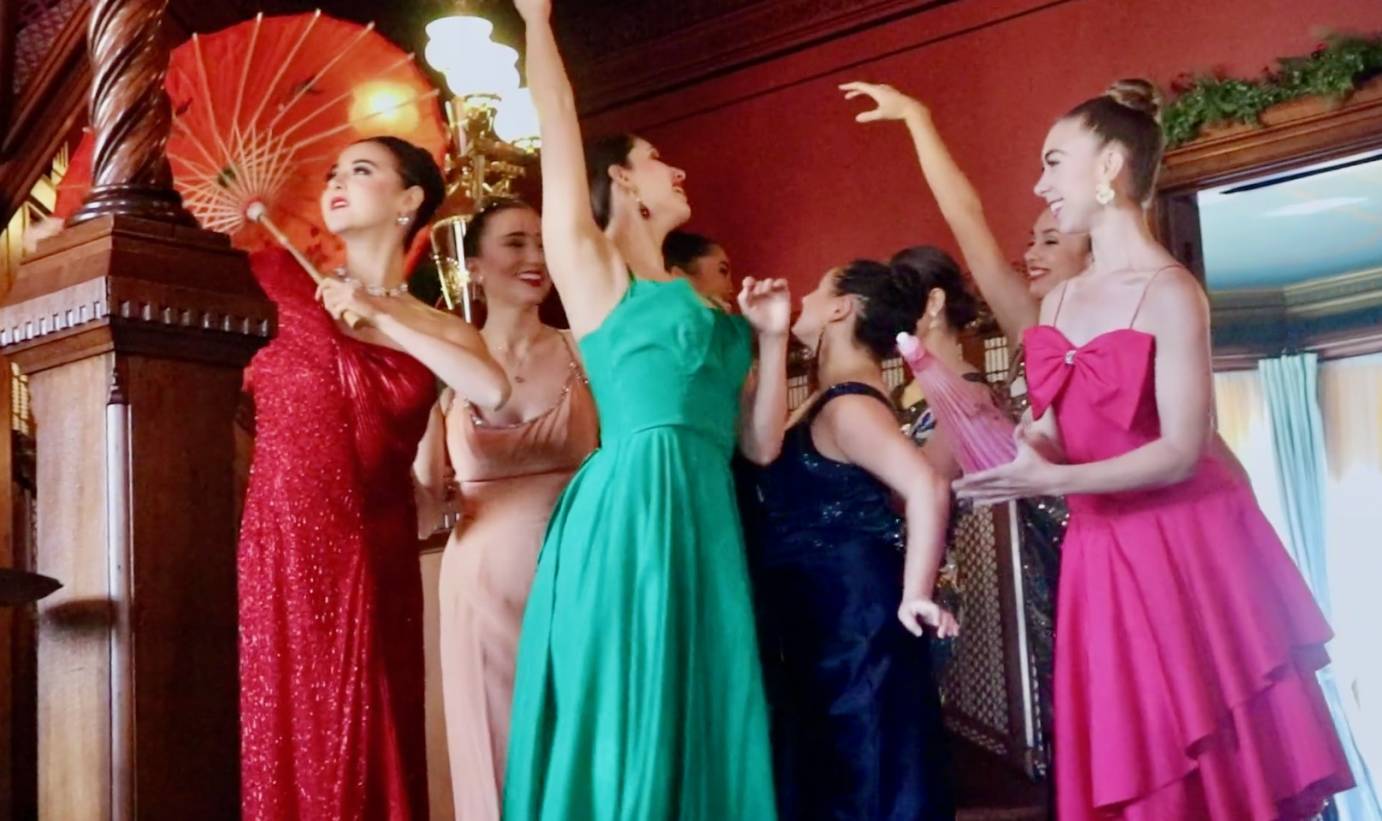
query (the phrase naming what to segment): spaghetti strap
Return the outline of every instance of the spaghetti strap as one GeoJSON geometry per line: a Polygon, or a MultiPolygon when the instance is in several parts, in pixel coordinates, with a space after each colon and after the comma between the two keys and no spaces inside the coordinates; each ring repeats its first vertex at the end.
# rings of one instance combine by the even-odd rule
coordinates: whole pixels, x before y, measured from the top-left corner
{"type": "Polygon", "coordinates": [[[576,347],[574,346],[568,331],[559,330],[558,332],[566,348],[568,355],[572,374],[588,384],[588,379],[585,373],[584,368],[576,347]]]}
{"type": "Polygon", "coordinates": [[[1150,288],[1154,282],[1164,271],[1179,267],[1179,264],[1171,264],[1156,270],[1148,280],[1144,286],[1131,318],[1127,326],[1130,330],[1133,327],[1150,288]]]}
{"type": "Polygon", "coordinates": [[[566,331],[558,329],[558,333],[568,354],[570,360],[573,365],[578,365],[579,361],[578,358],[566,331]]]}
{"type": "Polygon", "coordinates": [[[1057,327],[1059,317],[1068,288],[1070,280],[1061,283],[1061,288],[1055,312],[1049,324],[1053,327],[1057,327]]]}

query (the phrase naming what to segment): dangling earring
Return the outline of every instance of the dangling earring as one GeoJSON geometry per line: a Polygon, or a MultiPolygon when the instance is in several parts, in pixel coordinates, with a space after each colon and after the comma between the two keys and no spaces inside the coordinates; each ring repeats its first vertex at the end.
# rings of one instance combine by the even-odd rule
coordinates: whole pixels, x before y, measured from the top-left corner
{"type": "Polygon", "coordinates": [[[641,218],[647,220],[651,218],[651,212],[643,202],[635,186],[630,184],[625,186],[625,190],[634,200],[641,218]]]}
{"type": "Polygon", "coordinates": [[[1108,182],[1100,182],[1096,187],[1095,198],[1098,203],[1103,206],[1107,206],[1112,203],[1115,198],[1115,193],[1108,182]]]}
{"type": "Polygon", "coordinates": [[[413,219],[413,216],[408,214],[400,214],[396,219],[396,224],[402,227],[406,227],[410,225],[413,219]]]}

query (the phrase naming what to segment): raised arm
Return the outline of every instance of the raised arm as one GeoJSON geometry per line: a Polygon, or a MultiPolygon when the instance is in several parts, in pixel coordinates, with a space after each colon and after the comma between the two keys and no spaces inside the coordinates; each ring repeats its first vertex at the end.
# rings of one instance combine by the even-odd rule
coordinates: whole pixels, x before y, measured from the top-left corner
{"type": "Polygon", "coordinates": [[[757,280],[744,278],[738,300],[742,312],[758,334],[758,362],[745,387],[740,420],[739,449],[752,463],[763,465],[771,463],[780,453],[788,413],[786,360],[790,314],[790,297],[784,280],[757,280]]]}
{"type": "Polygon", "coordinates": [[[580,130],[573,92],[550,24],[551,0],[516,0],[515,4],[526,24],[526,76],[539,119],[541,144],[542,202],[542,230],[549,271],[577,337],[595,328],[621,296],[626,281],[613,245],[600,229],[593,216],[580,130]]]}
{"type": "Polygon", "coordinates": [[[877,108],[857,115],[855,120],[862,123],[891,120],[903,121],[909,130],[923,174],[952,233],[983,297],[992,309],[1002,330],[1016,345],[1024,330],[1037,322],[1040,303],[1029,291],[1026,278],[1009,263],[986,220],[980,198],[967,177],[955,161],[941,137],[926,106],[889,86],[855,82],[842,85],[847,100],[862,96],[873,99],[877,108]]]}
{"type": "Polygon", "coordinates": [[[920,636],[924,625],[934,628],[942,639],[959,631],[953,616],[934,602],[934,588],[944,549],[944,539],[949,509],[949,494],[947,485],[914,444],[903,435],[888,408],[873,398],[861,396],[842,396],[828,403],[817,418],[827,437],[847,459],[875,476],[905,501],[907,543],[898,617],[910,632],[920,636]]]}

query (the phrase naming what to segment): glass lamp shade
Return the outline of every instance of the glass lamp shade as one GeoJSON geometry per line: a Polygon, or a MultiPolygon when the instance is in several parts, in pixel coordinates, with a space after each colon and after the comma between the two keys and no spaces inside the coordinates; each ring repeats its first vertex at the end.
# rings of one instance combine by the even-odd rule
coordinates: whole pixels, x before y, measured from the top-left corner
{"type": "Polygon", "coordinates": [[[448,88],[454,96],[462,97],[473,94],[490,94],[504,96],[518,89],[517,51],[490,40],[493,25],[483,18],[459,15],[438,19],[427,25],[426,30],[429,39],[424,52],[427,63],[445,76],[448,88]]]}
{"type": "Polygon", "coordinates": [[[539,126],[537,113],[530,90],[526,88],[520,88],[503,94],[495,124],[495,132],[504,141],[516,144],[522,142],[529,145],[534,144],[539,136],[539,126]]]}

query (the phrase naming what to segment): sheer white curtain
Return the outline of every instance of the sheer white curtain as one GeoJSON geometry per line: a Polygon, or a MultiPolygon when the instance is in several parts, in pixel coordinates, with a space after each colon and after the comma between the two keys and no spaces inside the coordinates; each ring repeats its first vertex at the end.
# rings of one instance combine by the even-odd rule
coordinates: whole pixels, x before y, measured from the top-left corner
{"type": "Polygon", "coordinates": [[[1333,625],[1339,637],[1334,641],[1335,674],[1357,744],[1375,780],[1382,772],[1382,651],[1378,650],[1382,619],[1382,354],[1325,362],[1320,369],[1320,403],[1327,449],[1326,526],[1333,625]]]}
{"type": "MultiPolygon", "coordinates": [[[[1329,649],[1333,662],[1331,669],[1348,725],[1367,772],[1354,773],[1361,784],[1382,772],[1382,653],[1377,650],[1382,623],[1382,354],[1323,363],[1319,369],[1319,402],[1326,448],[1325,531],[1331,623],[1337,634],[1329,649]]],[[[1216,408],[1219,432],[1247,470],[1260,506],[1280,536],[1286,540],[1288,532],[1273,441],[1273,429],[1260,370],[1215,373],[1216,408]]],[[[1375,800],[1352,794],[1338,806],[1345,821],[1371,821],[1377,817],[1375,800]]]]}
{"type": "Polygon", "coordinates": [[[1249,475],[1258,504],[1280,537],[1287,533],[1285,513],[1281,498],[1281,487],[1273,447],[1273,432],[1260,373],[1256,369],[1216,373],[1214,378],[1218,429],[1225,442],[1238,458],[1249,475]]]}

